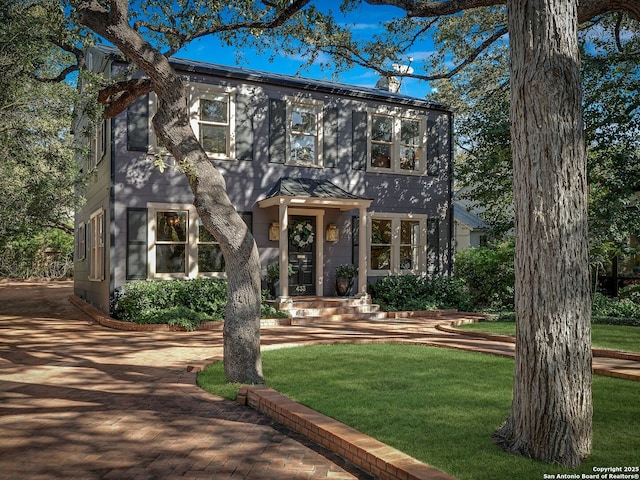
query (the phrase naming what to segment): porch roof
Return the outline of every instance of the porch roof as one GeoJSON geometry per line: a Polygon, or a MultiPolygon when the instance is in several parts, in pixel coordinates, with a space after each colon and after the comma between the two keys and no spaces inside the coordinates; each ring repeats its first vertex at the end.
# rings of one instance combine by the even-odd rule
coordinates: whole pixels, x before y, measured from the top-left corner
{"type": "Polygon", "coordinates": [[[264,199],[258,202],[259,206],[263,208],[281,204],[335,208],[346,210],[370,206],[372,200],[350,193],[327,180],[322,180],[307,178],[299,178],[283,177],[277,181],[264,199]]]}

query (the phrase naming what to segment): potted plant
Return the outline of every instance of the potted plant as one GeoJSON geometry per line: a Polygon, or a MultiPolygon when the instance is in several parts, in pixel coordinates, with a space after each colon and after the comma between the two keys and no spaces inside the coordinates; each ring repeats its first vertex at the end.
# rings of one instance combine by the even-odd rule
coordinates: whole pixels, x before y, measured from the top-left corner
{"type": "Polygon", "coordinates": [[[358,274],[358,267],[352,264],[344,264],[336,267],[336,292],[338,296],[347,296],[350,292],[353,285],[353,280],[358,274]]]}
{"type": "MultiPolygon", "coordinates": [[[[268,264],[266,272],[266,279],[269,292],[272,298],[275,298],[280,295],[280,281],[279,274],[280,276],[279,264],[277,261],[272,263],[268,264]]],[[[291,264],[288,264],[288,274],[290,277],[293,273],[293,268],[291,264]]]]}

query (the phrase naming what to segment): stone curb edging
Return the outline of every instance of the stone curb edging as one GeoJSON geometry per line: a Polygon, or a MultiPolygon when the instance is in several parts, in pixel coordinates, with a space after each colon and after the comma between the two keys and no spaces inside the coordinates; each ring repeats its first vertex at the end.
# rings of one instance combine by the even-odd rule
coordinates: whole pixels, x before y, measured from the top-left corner
{"type": "MultiPolygon", "coordinates": [[[[184,327],[168,325],[169,324],[138,324],[130,322],[119,321],[108,316],[75,295],[71,295],[68,300],[85,313],[92,317],[96,322],[105,327],[125,331],[151,331],[155,332],[162,331],[187,332],[184,327]]],[[[290,318],[276,318],[272,319],[261,319],[261,327],[267,327],[283,325],[288,325],[292,322],[290,318]]],[[[217,322],[202,322],[195,330],[218,331],[224,329],[224,321],[217,322]]]]}
{"type": "Polygon", "coordinates": [[[456,480],[452,476],[423,463],[383,443],[329,417],[297,403],[266,386],[242,386],[238,393],[237,402],[253,408],[349,461],[361,469],[382,480],[456,480]]]}
{"type": "MultiPolygon", "coordinates": [[[[481,338],[492,341],[510,343],[515,344],[515,337],[505,335],[493,334],[485,332],[468,331],[445,326],[443,325],[437,325],[435,329],[447,333],[457,334],[465,336],[481,338]]],[[[634,361],[640,362],[640,354],[629,352],[597,348],[592,348],[593,356],[596,357],[610,358],[634,361]]]]}

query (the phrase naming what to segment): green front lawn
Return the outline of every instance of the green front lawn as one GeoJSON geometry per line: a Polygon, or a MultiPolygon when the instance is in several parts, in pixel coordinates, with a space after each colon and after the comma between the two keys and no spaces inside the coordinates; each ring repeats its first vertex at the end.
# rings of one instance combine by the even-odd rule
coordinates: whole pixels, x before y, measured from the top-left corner
{"type": "MultiPolygon", "coordinates": [[[[609,349],[629,352],[640,353],[640,327],[598,324],[592,324],[592,347],[609,349]]],[[[516,325],[515,322],[493,322],[489,321],[459,326],[458,328],[466,330],[484,332],[503,335],[515,336],[516,325]]]]}
{"type": "MultiPolygon", "coordinates": [[[[327,345],[266,351],[263,355],[264,374],[269,386],[297,401],[353,427],[462,480],[543,479],[545,473],[592,473],[593,466],[618,466],[637,465],[637,453],[640,449],[640,383],[603,377],[594,377],[594,452],[577,471],[572,471],[505,453],[492,443],[491,434],[508,415],[511,401],[513,360],[490,355],[419,346],[371,344],[367,345],[327,345]]],[[[239,386],[224,384],[223,365],[217,364],[206,369],[198,378],[199,384],[208,391],[233,398],[239,386]]]]}

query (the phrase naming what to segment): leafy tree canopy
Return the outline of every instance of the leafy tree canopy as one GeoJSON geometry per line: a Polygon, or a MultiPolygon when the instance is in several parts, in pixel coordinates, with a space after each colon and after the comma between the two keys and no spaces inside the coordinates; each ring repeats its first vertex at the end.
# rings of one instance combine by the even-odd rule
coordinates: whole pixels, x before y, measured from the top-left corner
{"type": "Polygon", "coordinates": [[[55,25],[61,25],[64,17],[57,2],[3,2],[0,8],[0,110],[0,162],[3,174],[0,178],[0,188],[3,193],[0,203],[0,215],[4,220],[0,225],[0,245],[19,235],[30,235],[47,228],[57,228],[70,232],[76,198],[74,194],[75,176],[73,140],[70,129],[76,92],[73,86],[65,82],[43,80],[57,80],[72,58],[55,45],[55,25]]]}

